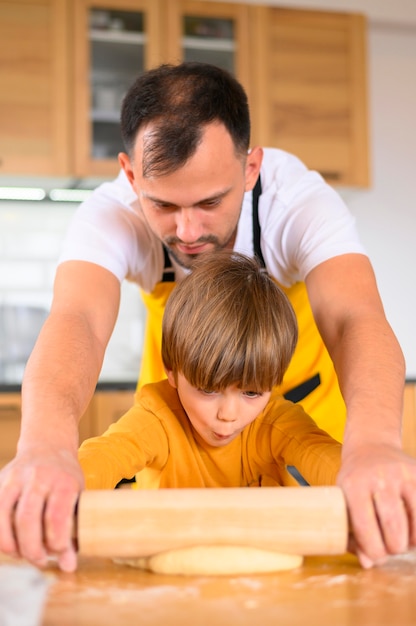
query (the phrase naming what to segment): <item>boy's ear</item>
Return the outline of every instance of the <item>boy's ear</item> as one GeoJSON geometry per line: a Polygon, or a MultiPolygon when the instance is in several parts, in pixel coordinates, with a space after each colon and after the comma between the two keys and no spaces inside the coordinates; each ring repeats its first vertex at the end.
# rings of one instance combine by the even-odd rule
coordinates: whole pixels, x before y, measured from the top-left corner
{"type": "Polygon", "coordinates": [[[175,381],[175,378],[172,371],[165,368],[165,370],[169,384],[174,388],[177,388],[177,385],[175,381]]]}

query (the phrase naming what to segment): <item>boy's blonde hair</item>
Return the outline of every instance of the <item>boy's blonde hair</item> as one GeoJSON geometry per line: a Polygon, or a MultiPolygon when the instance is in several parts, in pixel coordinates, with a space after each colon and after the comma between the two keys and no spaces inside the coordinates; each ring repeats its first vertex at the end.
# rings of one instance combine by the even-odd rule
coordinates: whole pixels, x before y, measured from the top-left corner
{"type": "Polygon", "coordinates": [[[203,255],[193,270],[173,291],[168,300],[163,319],[162,348],[162,357],[165,368],[172,371],[176,381],[178,372],[182,374],[192,386],[203,390],[218,391],[235,384],[242,389],[258,392],[268,391],[281,382],[294,351],[297,340],[297,320],[287,297],[257,261],[236,252],[221,251],[203,255]]]}

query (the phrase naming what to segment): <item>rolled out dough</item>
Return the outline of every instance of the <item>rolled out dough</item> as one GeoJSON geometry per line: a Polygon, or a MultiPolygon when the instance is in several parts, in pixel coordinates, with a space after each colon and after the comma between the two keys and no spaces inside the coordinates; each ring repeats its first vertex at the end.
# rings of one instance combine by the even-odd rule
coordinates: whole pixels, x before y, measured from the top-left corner
{"type": "Polygon", "coordinates": [[[146,557],[117,559],[116,562],[161,574],[184,575],[233,575],[244,574],[267,573],[298,568],[303,562],[303,556],[285,554],[252,547],[216,545],[206,545],[173,550],[146,557]]]}

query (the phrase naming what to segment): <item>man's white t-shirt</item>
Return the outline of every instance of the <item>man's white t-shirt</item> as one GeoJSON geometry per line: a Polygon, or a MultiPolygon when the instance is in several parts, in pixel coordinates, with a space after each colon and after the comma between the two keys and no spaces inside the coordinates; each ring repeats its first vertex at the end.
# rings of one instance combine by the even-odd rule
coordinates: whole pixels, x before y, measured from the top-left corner
{"type": "MultiPolygon", "coordinates": [[[[259,202],[259,219],[261,230],[261,249],[268,271],[285,288],[303,280],[313,268],[332,257],[348,253],[366,253],[356,231],[355,220],[338,194],[315,172],[307,169],[297,157],[278,149],[265,148],[261,172],[262,193],[259,202]]],[[[122,170],[114,181],[102,184],[76,211],[65,239],[60,261],[81,260],[97,264],[109,270],[121,281],[125,279],[135,282],[149,293],[162,276],[164,259],[161,243],[150,230],[143,216],[138,198],[122,170]]],[[[252,191],[245,193],[234,250],[253,256],[252,191]]],[[[174,264],[177,281],[184,271],[174,264]]]]}

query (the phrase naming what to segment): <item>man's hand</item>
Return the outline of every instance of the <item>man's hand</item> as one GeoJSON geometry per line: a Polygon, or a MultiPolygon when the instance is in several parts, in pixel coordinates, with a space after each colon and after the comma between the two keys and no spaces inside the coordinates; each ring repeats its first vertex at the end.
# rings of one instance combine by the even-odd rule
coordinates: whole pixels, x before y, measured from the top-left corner
{"type": "Polygon", "coordinates": [[[416,459],[408,456],[394,446],[376,444],[363,446],[350,451],[344,448],[343,460],[337,483],[343,490],[347,503],[353,536],[349,548],[358,555],[362,567],[368,568],[385,561],[388,556],[405,552],[416,546],[416,459]]]}
{"type": "Polygon", "coordinates": [[[56,556],[60,569],[68,572],[75,571],[77,564],[77,556],[72,541],[72,528],[74,512],[78,497],[84,483],[82,471],[76,458],[67,450],[55,450],[45,445],[23,450],[0,473],[0,551],[12,556],[24,558],[39,567],[45,566],[50,555],[56,556]]]}

